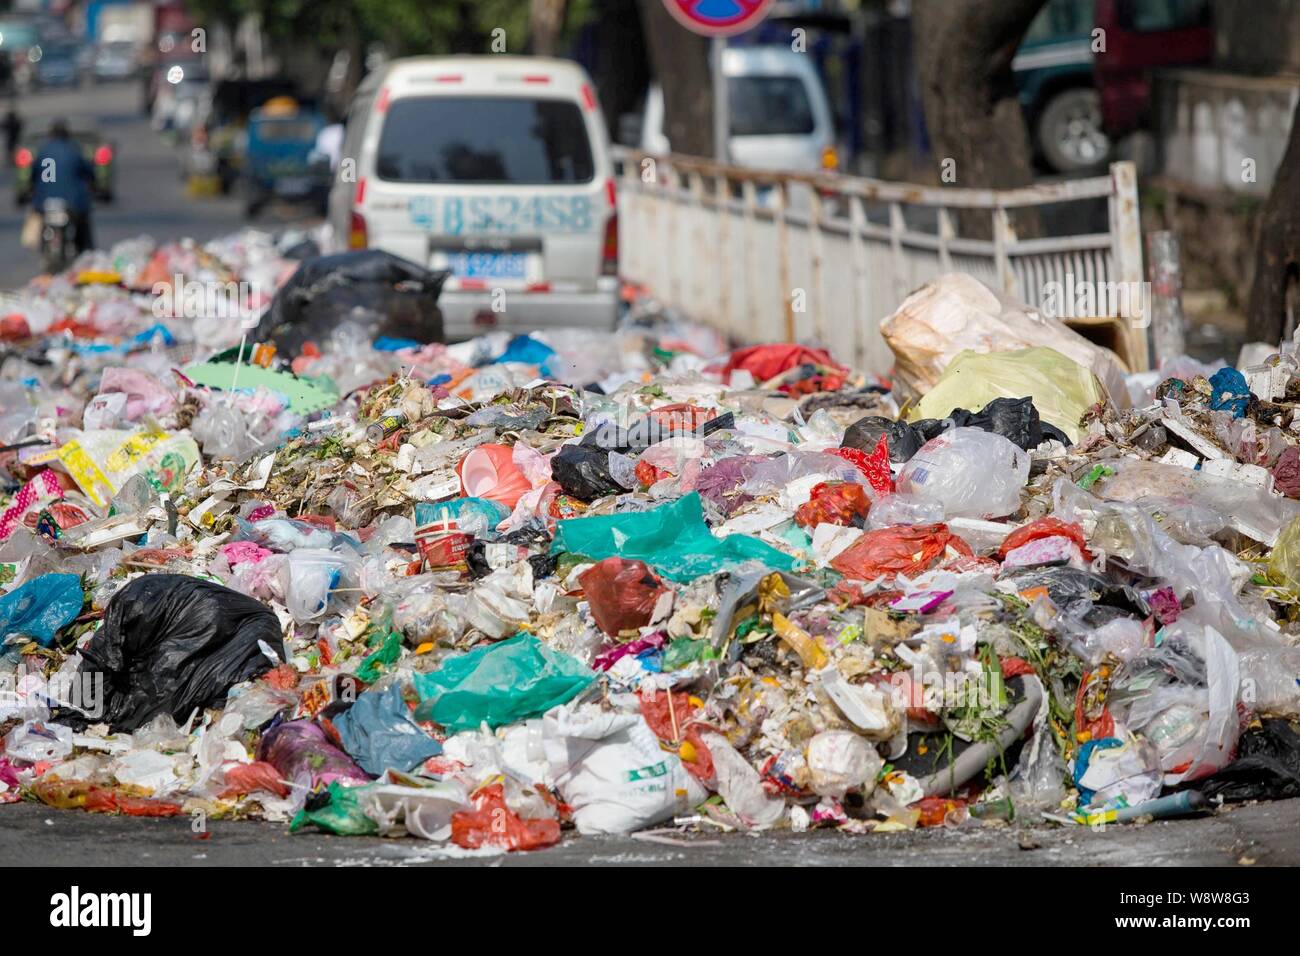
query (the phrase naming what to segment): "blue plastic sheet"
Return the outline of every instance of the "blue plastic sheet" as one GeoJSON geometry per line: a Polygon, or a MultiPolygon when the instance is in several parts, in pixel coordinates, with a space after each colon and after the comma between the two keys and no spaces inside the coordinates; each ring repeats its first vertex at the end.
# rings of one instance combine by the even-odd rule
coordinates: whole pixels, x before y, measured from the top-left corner
{"type": "Polygon", "coordinates": [[[442,746],[415,723],[403,698],[400,686],[395,684],[382,691],[367,691],[359,696],[352,707],[333,721],[345,750],[369,775],[378,776],[390,768],[406,772],[422,764],[425,760],[442,752],[442,746]]]}
{"type": "Polygon", "coordinates": [[[83,607],[83,595],[80,577],[74,574],[46,574],[23,584],[0,599],[0,640],[11,635],[27,636],[44,646],[49,646],[58,631],[77,617],[83,607]]]}

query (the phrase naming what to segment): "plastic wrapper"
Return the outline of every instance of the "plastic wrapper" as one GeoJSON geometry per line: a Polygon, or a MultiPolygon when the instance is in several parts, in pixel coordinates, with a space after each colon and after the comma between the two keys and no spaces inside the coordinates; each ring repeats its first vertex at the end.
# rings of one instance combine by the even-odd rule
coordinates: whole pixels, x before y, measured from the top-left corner
{"type": "Polygon", "coordinates": [[[883,760],[866,739],[852,732],[830,730],[816,734],[807,744],[806,757],[811,789],[821,796],[842,799],[850,790],[869,797],[875,787],[876,778],[883,766],[883,760]]]}
{"type": "Polygon", "coordinates": [[[961,538],[955,535],[943,524],[896,526],[867,532],[832,560],[831,567],[848,577],[859,580],[870,580],[880,577],[892,577],[898,574],[913,576],[949,555],[973,557],[972,551],[961,538]]]}
{"type": "MultiPolygon", "coordinates": [[[[151,574],[136,579],[118,591],[106,608],[103,625],[82,650],[81,674],[104,682],[103,713],[88,715],[90,722],[104,722],[117,731],[132,731],[159,714],[169,714],[179,722],[187,721],[194,710],[221,705],[230,686],[255,677],[286,659],[279,622],[269,607],[240,593],[205,580],[170,574],[151,574]]],[[[69,720],[86,720],[70,714],[69,720]]]]}
{"type": "Polygon", "coordinates": [[[62,445],[59,450],[60,460],[82,490],[96,505],[105,506],[132,475],[144,473],[157,488],[174,492],[179,491],[187,474],[199,460],[199,449],[194,440],[187,436],[143,429],[136,431],[104,430],[82,432],[79,437],[62,445]]]}
{"type": "Polygon", "coordinates": [[[881,498],[873,504],[868,515],[868,529],[875,530],[894,525],[930,524],[941,523],[944,519],[944,508],[940,502],[927,500],[910,494],[895,493],[881,498]]]}
{"type": "Polygon", "coordinates": [[[521,635],[447,659],[439,671],[414,675],[413,682],[422,700],[415,713],[415,720],[431,720],[452,731],[477,729],[482,722],[494,727],[538,716],[553,707],[567,702],[583,691],[595,679],[595,674],[574,658],[551,649],[530,635],[521,635]]]}
{"type": "Polygon", "coordinates": [[[667,592],[663,584],[644,562],[611,557],[594,564],[580,575],[578,579],[597,625],[606,634],[617,636],[623,632],[637,630],[650,622],[658,602],[667,592]]]}
{"type": "Polygon", "coordinates": [[[943,504],[946,518],[963,517],[998,517],[1019,510],[1021,490],[1028,479],[1030,464],[1028,454],[1008,440],[997,435],[970,428],[959,428],[945,433],[929,442],[902,467],[897,483],[899,492],[943,504]]]}

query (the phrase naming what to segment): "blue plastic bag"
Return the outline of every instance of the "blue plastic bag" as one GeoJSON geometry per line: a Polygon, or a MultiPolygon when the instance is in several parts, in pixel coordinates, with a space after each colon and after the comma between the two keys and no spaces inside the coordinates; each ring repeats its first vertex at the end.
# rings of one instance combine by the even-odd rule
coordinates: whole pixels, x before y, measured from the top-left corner
{"type": "Polygon", "coordinates": [[[350,709],[333,720],[345,750],[369,775],[378,776],[390,768],[407,772],[418,766],[427,759],[442,753],[442,747],[412,720],[399,685],[393,684],[383,691],[368,691],[361,694],[350,709]]]}
{"type": "Polygon", "coordinates": [[[587,687],[597,675],[574,657],[551,649],[531,635],[522,633],[505,641],[479,648],[450,659],[436,672],[413,675],[413,683],[422,700],[414,713],[418,721],[431,720],[454,732],[477,729],[484,721],[492,728],[539,716],[555,706],[566,703],[587,687]]]}
{"type": "Polygon", "coordinates": [[[1225,367],[1216,371],[1209,381],[1213,390],[1210,403],[1211,409],[1229,411],[1235,419],[1244,416],[1249,402],[1250,392],[1243,374],[1235,368],[1225,367]]]}
{"type": "Polygon", "coordinates": [[[41,576],[18,587],[0,599],[0,640],[12,635],[22,635],[33,639],[43,646],[50,645],[58,631],[80,615],[84,600],[80,578],[77,574],[53,573],[41,576]]]}

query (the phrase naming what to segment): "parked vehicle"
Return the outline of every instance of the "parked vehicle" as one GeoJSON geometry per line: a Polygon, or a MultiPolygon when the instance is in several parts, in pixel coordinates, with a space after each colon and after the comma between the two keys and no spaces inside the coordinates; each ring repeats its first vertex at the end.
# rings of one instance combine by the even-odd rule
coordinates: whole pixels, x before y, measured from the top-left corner
{"type": "Polygon", "coordinates": [[[1150,70],[1161,66],[1186,65],[1207,61],[1213,52],[1213,33],[1209,24],[1209,0],[1050,0],[1029,27],[1013,61],[1018,90],[1039,156],[1050,168],[1063,173],[1095,172],[1109,161],[1115,140],[1139,127],[1148,117],[1150,70]],[[1093,48],[1104,43],[1105,55],[1096,55],[1093,48]]]}
{"type": "Polygon", "coordinates": [[[98,44],[95,48],[91,64],[91,69],[94,79],[98,82],[106,82],[130,79],[135,76],[138,68],[138,51],[136,43],[129,40],[119,40],[98,44]]]}
{"type": "Polygon", "coordinates": [[[247,215],[254,218],[266,204],[274,200],[298,203],[322,204],[329,187],[329,170],[311,164],[311,156],[317,135],[325,122],[317,112],[301,109],[293,99],[282,97],[271,100],[250,115],[247,133],[247,146],[242,176],[247,215]]]}
{"type": "Polygon", "coordinates": [[[80,46],[72,42],[47,41],[32,48],[29,52],[29,58],[33,58],[34,70],[34,85],[41,88],[76,86],[80,82],[81,74],[79,63],[80,46]]]}
{"type": "Polygon", "coordinates": [[[605,128],[591,80],[582,68],[569,60],[495,56],[395,59],[364,81],[350,107],[339,168],[330,197],[329,217],[338,247],[383,249],[430,268],[451,272],[439,301],[449,338],[464,338],[493,327],[528,329],[577,324],[611,330],[619,308],[617,224],[613,172],[605,128]]]}
{"type": "MultiPolygon", "coordinates": [[[[728,141],[728,157],[734,163],[758,168],[810,172],[834,170],[839,164],[832,114],[822,82],[811,59],[784,47],[755,47],[729,47],[724,51],[723,68],[727,80],[730,134],[728,141]]],[[[640,140],[641,148],[652,153],[671,153],[671,145],[664,132],[664,109],[662,89],[653,84],[647,97],[640,140]]]]}

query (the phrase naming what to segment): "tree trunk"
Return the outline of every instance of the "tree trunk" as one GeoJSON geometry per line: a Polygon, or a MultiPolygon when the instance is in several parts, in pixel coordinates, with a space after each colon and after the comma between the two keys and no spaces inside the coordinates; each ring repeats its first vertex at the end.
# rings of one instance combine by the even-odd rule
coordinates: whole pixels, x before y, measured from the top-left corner
{"type": "Polygon", "coordinates": [[[529,42],[532,54],[539,56],[556,56],[567,9],[567,0],[530,0],[529,33],[529,42]]]}
{"type": "MultiPolygon", "coordinates": [[[[1033,179],[1032,156],[1029,135],[1014,84],[1011,63],[1017,47],[1045,0],[912,0],[914,53],[927,127],[942,183],[962,187],[1007,189],[1030,185],[1033,179]]],[[[959,216],[962,235],[985,238],[991,235],[991,216],[982,213],[959,216]]],[[[1021,236],[1038,234],[1037,217],[1020,215],[1015,225],[1021,236]]]]}
{"type": "Polygon", "coordinates": [[[1287,148],[1260,218],[1255,259],[1255,268],[1248,312],[1248,335],[1251,341],[1278,342],[1282,336],[1292,334],[1300,320],[1300,103],[1292,122],[1287,148]]]}
{"type": "Polygon", "coordinates": [[[664,131],[675,153],[711,158],[714,154],[712,90],[708,40],[689,31],[674,19],[661,0],[639,0],[642,21],[647,39],[654,76],[664,92],[664,131]]]}

